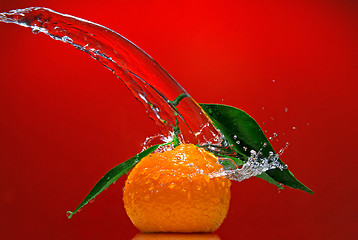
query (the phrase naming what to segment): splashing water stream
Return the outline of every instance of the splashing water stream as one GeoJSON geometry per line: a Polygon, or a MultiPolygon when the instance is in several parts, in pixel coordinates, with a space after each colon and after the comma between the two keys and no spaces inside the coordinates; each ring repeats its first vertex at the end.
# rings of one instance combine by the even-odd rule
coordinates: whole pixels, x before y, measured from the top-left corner
{"type": "Polygon", "coordinates": [[[34,33],[42,32],[57,40],[70,44],[76,48],[89,54],[111,71],[116,76],[122,80],[134,95],[146,108],[150,117],[156,122],[162,133],[166,136],[170,135],[177,120],[181,130],[180,136],[182,142],[205,143],[220,143],[219,134],[199,106],[179,84],[157,63],[148,55],[132,43],[120,35],[109,29],[94,23],[68,15],[58,13],[49,9],[37,7],[14,10],[7,13],[0,13],[0,22],[14,23],[26,27],[31,27],[34,33]],[[183,99],[178,103],[174,101],[179,95],[183,99]],[[203,130],[202,126],[207,126],[203,130]]]}
{"type": "MultiPolygon", "coordinates": [[[[163,68],[148,55],[131,42],[115,32],[103,26],[78,18],[69,15],[61,14],[46,8],[36,7],[14,10],[5,13],[0,13],[0,22],[13,23],[25,27],[30,27],[34,33],[42,32],[54,39],[70,44],[76,48],[87,53],[106,67],[117,77],[123,81],[135,97],[144,105],[147,110],[149,117],[153,119],[159,127],[162,134],[157,136],[163,141],[170,141],[173,137],[176,126],[181,130],[177,132],[179,138],[182,143],[190,143],[214,146],[227,148],[224,138],[201,108],[195,101],[163,68]]],[[[234,180],[240,181],[274,168],[285,168],[277,161],[278,155],[272,155],[265,159],[258,153],[252,152],[251,156],[241,169],[231,167],[222,172],[217,173],[213,177],[225,175],[234,180]]],[[[151,138],[145,142],[151,142],[151,138]]]]}

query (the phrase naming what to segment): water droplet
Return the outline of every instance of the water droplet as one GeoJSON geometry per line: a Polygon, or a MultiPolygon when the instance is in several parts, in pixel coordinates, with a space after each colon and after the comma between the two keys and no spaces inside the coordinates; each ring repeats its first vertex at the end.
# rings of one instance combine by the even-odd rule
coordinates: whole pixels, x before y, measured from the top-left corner
{"type": "Polygon", "coordinates": [[[309,126],[311,124],[307,122],[306,125],[309,126]]]}
{"type": "Polygon", "coordinates": [[[273,137],[276,138],[278,136],[277,133],[273,133],[273,137]]]}
{"type": "Polygon", "coordinates": [[[263,147],[266,147],[267,145],[266,141],[264,144],[263,142],[263,147]]]}
{"type": "Polygon", "coordinates": [[[262,107],[262,111],[263,110],[266,108],[262,107]]]}
{"type": "Polygon", "coordinates": [[[277,81],[273,80],[271,81],[274,83],[277,81]]]}
{"type": "Polygon", "coordinates": [[[70,211],[67,211],[66,214],[67,218],[68,217],[74,212],[70,211]]]}
{"type": "Polygon", "coordinates": [[[243,147],[244,151],[247,151],[247,147],[243,147]]]}
{"type": "Polygon", "coordinates": [[[293,130],[297,129],[295,128],[297,127],[292,127],[293,130]]]}
{"type": "Polygon", "coordinates": [[[37,28],[32,28],[32,33],[36,34],[40,32],[41,31],[37,28]]]}
{"type": "Polygon", "coordinates": [[[286,106],[285,111],[286,112],[288,112],[288,108],[286,106]]]}
{"type": "Polygon", "coordinates": [[[236,140],[236,144],[240,144],[240,143],[239,139],[237,142],[236,140]]]}
{"type": "Polygon", "coordinates": [[[237,135],[234,135],[233,138],[234,139],[236,140],[237,139],[237,135]]]}
{"type": "Polygon", "coordinates": [[[274,138],[270,137],[269,136],[269,140],[272,140],[274,138]]]}

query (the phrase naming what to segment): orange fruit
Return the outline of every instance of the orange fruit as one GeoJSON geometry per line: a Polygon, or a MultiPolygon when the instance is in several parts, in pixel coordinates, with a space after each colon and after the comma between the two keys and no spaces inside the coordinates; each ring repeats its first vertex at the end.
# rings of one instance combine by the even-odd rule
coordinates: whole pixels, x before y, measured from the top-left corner
{"type": "Polygon", "coordinates": [[[218,163],[218,159],[212,154],[191,144],[181,144],[172,150],[160,153],[154,153],[147,156],[140,161],[133,169],[130,173],[126,181],[123,194],[124,206],[129,217],[135,226],[142,232],[213,232],[220,226],[227,214],[230,200],[230,180],[224,177],[214,177],[213,173],[220,171],[224,168],[218,163]]]}
{"type": "Polygon", "coordinates": [[[186,233],[140,233],[135,236],[132,240],[220,240],[220,237],[217,235],[205,233],[194,233],[190,234],[186,233]]]}

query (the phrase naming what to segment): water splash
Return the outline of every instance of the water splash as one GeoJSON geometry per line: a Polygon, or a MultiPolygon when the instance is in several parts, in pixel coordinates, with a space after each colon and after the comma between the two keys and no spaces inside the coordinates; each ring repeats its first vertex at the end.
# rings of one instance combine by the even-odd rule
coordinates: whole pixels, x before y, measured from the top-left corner
{"type": "MultiPolygon", "coordinates": [[[[181,143],[192,143],[206,146],[208,150],[218,152],[232,156],[233,150],[220,132],[213,125],[210,119],[195,101],[162,67],[143,51],[124,37],[109,29],[100,25],[78,18],[69,15],[58,13],[50,9],[37,7],[23,9],[13,10],[6,13],[0,13],[0,22],[13,23],[25,27],[30,27],[34,33],[43,33],[54,39],[71,45],[78,49],[87,53],[111,71],[117,77],[123,81],[132,93],[145,107],[150,118],[154,120],[162,133],[146,139],[143,145],[144,150],[154,144],[173,141],[174,131],[178,136],[181,143]]],[[[272,154],[266,158],[259,152],[251,151],[251,155],[246,163],[239,169],[235,163],[227,164],[223,171],[214,173],[212,177],[226,176],[233,180],[240,181],[260,174],[268,170],[276,168],[283,169],[287,167],[278,162],[278,154],[272,154]]],[[[158,151],[168,150],[169,145],[164,149],[158,149],[158,151]]],[[[220,159],[221,162],[229,159],[220,159]]],[[[249,150],[244,146],[245,151],[249,150]]]]}
{"type": "Polygon", "coordinates": [[[264,157],[261,151],[257,152],[251,149],[250,154],[251,154],[246,163],[243,164],[240,168],[236,166],[232,159],[224,158],[220,159],[221,162],[225,162],[224,167],[222,171],[212,173],[210,177],[218,177],[227,176],[230,180],[241,181],[259,175],[269,170],[278,168],[282,171],[283,169],[287,169],[287,165],[282,164],[279,160],[279,154],[275,154],[272,152],[270,152],[268,157],[264,157]]]}
{"type": "MultiPolygon", "coordinates": [[[[143,151],[147,149],[151,146],[160,144],[164,143],[168,143],[172,142],[174,138],[174,134],[168,137],[160,133],[153,136],[147,137],[143,143],[142,144],[143,147],[142,150],[143,151]]],[[[154,152],[162,152],[175,149],[173,144],[166,144],[168,145],[163,145],[157,148],[154,152]]]]}
{"type": "Polygon", "coordinates": [[[131,42],[115,32],[107,28],[89,21],[64,14],[61,14],[47,8],[35,7],[30,8],[13,10],[6,13],[0,13],[0,22],[11,23],[17,24],[24,27],[30,27],[34,33],[44,33],[54,39],[70,44],[76,48],[87,53],[106,67],[117,77],[123,81],[133,94],[145,107],[149,116],[157,123],[163,135],[170,137],[174,126],[178,125],[180,129],[179,137],[182,143],[213,144],[221,144],[221,134],[216,130],[211,121],[197,103],[190,96],[163,68],[148,55],[131,42]],[[176,101],[179,95],[181,101],[176,101]]]}

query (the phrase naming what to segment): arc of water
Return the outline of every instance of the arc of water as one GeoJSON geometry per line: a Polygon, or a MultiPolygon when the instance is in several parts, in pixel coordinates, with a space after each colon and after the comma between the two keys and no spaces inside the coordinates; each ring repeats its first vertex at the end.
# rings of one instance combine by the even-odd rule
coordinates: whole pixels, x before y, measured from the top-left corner
{"type": "Polygon", "coordinates": [[[127,39],[115,32],[103,26],[78,18],[65,14],[61,14],[47,8],[35,7],[15,10],[5,13],[0,13],[0,22],[13,23],[26,27],[31,27],[34,33],[41,32],[46,34],[55,39],[69,44],[89,54],[114,73],[119,78],[123,81],[137,99],[143,103],[147,110],[148,114],[157,124],[164,135],[168,136],[173,133],[173,128],[178,122],[180,131],[180,138],[182,142],[188,142],[206,144],[218,144],[222,141],[221,135],[201,108],[179,84],[155,61],[147,54],[127,39]],[[176,106],[172,104],[178,96],[186,96],[176,106]]]}

